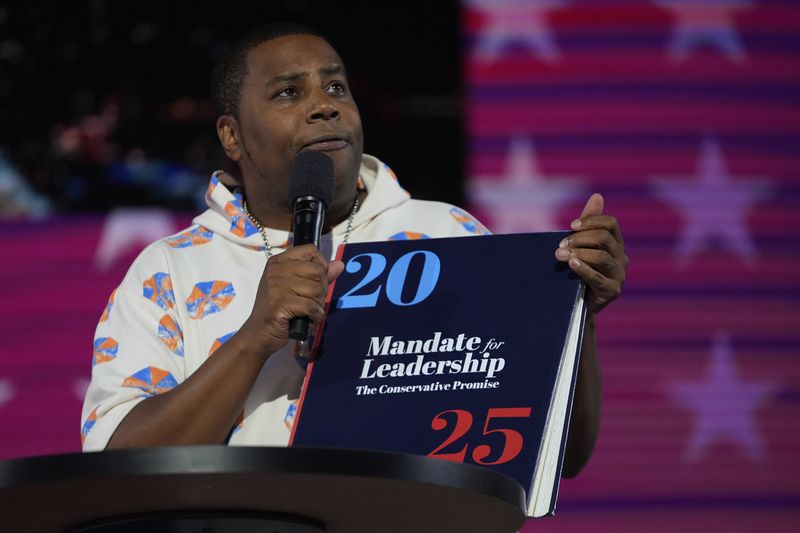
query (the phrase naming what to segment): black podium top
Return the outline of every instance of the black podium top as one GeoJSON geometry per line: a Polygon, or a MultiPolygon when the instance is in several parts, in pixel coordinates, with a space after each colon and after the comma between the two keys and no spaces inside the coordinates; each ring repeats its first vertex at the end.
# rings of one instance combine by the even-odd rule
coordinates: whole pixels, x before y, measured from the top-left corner
{"type": "Polygon", "coordinates": [[[482,468],[413,455],[336,449],[202,446],[185,446],[123,450],[38,457],[0,462],[0,531],[72,531],[80,524],[117,517],[138,517],[167,512],[210,512],[226,516],[242,516],[265,513],[302,518],[319,527],[306,530],[340,533],[513,532],[524,525],[524,493],[520,485],[509,477],[482,468]]]}

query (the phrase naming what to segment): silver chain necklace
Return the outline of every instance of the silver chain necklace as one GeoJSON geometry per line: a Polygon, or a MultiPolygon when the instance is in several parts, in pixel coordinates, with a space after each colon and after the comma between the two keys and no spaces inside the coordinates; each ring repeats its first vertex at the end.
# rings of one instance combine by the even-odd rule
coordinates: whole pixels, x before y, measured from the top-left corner
{"type": "MultiPolygon", "coordinates": [[[[264,244],[265,252],[268,260],[272,255],[272,247],[268,240],[265,229],[259,221],[249,212],[246,201],[243,200],[243,205],[244,211],[249,220],[258,228],[264,244]]],[[[357,194],[350,214],[347,221],[347,226],[345,236],[343,240],[343,244],[347,244],[351,233],[353,220],[359,208],[359,195],[357,194]]]]}

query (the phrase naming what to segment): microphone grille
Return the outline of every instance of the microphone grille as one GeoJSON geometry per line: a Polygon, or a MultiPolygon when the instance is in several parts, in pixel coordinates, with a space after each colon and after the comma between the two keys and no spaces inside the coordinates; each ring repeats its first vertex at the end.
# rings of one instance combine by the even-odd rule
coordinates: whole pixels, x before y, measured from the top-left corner
{"type": "Polygon", "coordinates": [[[306,151],[301,153],[295,158],[289,179],[288,195],[292,205],[298,197],[313,196],[320,200],[327,208],[332,200],[335,182],[334,173],[334,164],[331,158],[321,152],[311,151],[306,151]]]}

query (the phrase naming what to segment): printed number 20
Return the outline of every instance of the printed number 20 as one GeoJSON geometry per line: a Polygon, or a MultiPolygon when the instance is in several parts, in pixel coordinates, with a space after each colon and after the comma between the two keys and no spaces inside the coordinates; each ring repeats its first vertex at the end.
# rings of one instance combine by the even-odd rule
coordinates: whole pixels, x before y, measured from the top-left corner
{"type": "MultiPolygon", "coordinates": [[[[494,433],[501,433],[506,439],[499,457],[494,462],[485,460],[492,452],[491,446],[483,444],[476,446],[472,452],[472,459],[477,463],[483,465],[497,465],[511,461],[521,452],[524,442],[523,436],[515,430],[498,428],[489,429],[489,424],[492,419],[503,418],[530,418],[531,410],[530,406],[525,408],[489,408],[483,430],[483,435],[494,433]]],[[[464,410],[456,409],[439,412],[431,422],[432,429],[439,431],[445,429],[448,425],[448,421],[442,416],[448,413],[456,414],[455,426],[446,440],[434,450],[428,453],[428,457],[435,457],[456,462],[464,462],[469,444],[465,443],[459,451],[451,453],[441,453],[441,450],[454,443],[466,434],[472,426],[473,420],[472,414],[464,410]]]]}
{"type": "MultiPolygon", "coordinates": [[[[386,294],[390,302],[399,306],[409,306],[417,304],[426,299],[433,291],[438,281],[441,267],[439,257],[432,252],[424,250],[417,250],[403,255],[391,266],[386,282],[386,294]],[[402,294],[411,260],[416,254],[422,254],[424,261],[423,266],[415,296],[408,302],[402,301],[402,294]]],[[[346,265],[346,272],[351,273],[359,272],[362,268],[361,260],[369,261],[369,266],[366,273],[359,283],[338,299],[337,308],[362,308],[375,307],[383,285],[378,285],[374,291],[364,294],[355,294],[361,289],[381,275],[386,267],[386,258],[378,253],[364,253],[352,257],[346,265]]]]}

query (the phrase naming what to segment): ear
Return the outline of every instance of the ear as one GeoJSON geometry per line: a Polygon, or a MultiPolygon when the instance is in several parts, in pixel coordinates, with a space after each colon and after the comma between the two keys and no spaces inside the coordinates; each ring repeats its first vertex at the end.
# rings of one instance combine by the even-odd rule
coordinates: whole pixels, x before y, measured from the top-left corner
{"type": "Polygon", "coordinates": [[[216,126],[218,137],[223,149],[228,157],[236,163],[243,157],[243,150],[238,122],[235,117],[228,115],[223,115],[217,118],[216,126]]]}

